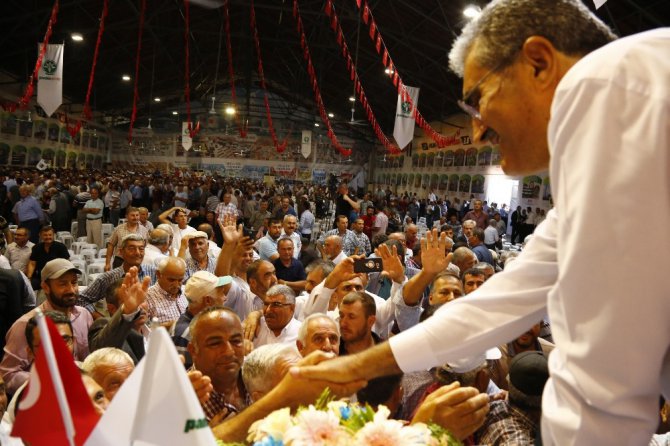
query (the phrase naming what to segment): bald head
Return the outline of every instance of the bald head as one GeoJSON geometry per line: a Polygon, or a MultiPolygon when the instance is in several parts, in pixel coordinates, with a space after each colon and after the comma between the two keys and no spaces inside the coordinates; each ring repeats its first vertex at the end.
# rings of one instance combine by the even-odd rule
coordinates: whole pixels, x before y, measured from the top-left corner
{"type": "Polygon", "coordinates": [[[324,244],[324,251],[330,260],[335,259],[339,255],[342,250],[342,238],[336,235],[326,237],[324,244]]]}
{"type": "Polygon", "coordinates": [[[475,266],[474,265],[478,262],[476,255],[469,248],[465,247],[460,247],[454,251],[452,262],[457,266],[458,266],[461,272],[464,272],[475,266]]]}

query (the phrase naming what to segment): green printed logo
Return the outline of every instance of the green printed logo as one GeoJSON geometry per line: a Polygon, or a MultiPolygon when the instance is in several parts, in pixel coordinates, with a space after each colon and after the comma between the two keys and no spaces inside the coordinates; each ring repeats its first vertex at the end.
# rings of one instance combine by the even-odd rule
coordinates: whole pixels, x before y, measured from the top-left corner
{"type": "Polygon", "coordinates": [[[52,75],[56,72],[57,68],[57,64],[55,61],[51,60],[46,60],[43,64],[43,68],[46,74],[48,75],[52,75]]]}
{"type": "Polygon", "coordinates": [[[186,424],[184,429],[184,433],[187,433],[192,430],[205,428],[208,427],[208,423],[206,418],[201,418],[203,419],[187,419],[186,424]]]}

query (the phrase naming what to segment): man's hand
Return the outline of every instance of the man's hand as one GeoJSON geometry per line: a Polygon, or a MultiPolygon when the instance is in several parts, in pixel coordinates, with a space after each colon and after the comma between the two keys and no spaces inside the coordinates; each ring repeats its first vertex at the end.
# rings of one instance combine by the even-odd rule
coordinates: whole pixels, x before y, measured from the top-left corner
{"type": "MultiPolygon", "coordinates": [[[[297,378],[291,373],[287,373],[280,382],[275,389],[279,401],[285,401],[292,407],[309,404],[313,403],[327,386],[338,397],[345,397],[351,395],[367,385],[367,381],[360,379],[354,379],[338,383],[333,381],[321,379],[313,379],[305,380],[297,378]]],[[[299,367],[307,366],[326,365],[342,358],[337,358],[331,353],[327,353],[317,350],[301,360],[295,365],[299,367]]]]}
{"type": "Polygon", "coordinates": [[[187,371],[187,375],[194,389],[200,403],[205,404],[209,400],[213,387],[211,383],[211,379],[207,376],[202,374],[202,372],[195,370],[187,371]]]}
{"type": "Polygon", "coordinates": [[[105,263],[104,270],[106,272],[110,271],[111,270],[111,266],[110,263],[105,263]]]}
{"type": "Polygon", "coordinates": [[[453,257],[453,253],[446,254],[446,233],[442,232],[439,236],[436,228],[431,231],[428,231],[421,240],[421,258],[423,271],[430,274],[436,275],[445,270],[449,265],[453,257]]]}
{"type": "Polygon", "coordinates": [[[260,327],[260,320],[263,314],[261,310],[257,310],[249,313],[243,323],[244,339],[248,340],[253,342],[253,340],[256,336],[260,327]]]}
{"type": "Polygon", "coordinates": [[[397,283],[402,283],[405,275],[403,265],[398,255],[396,246],[393,246],[390,250],[388,245],[383,244],[378,247],[378,249],[374,252],[382,259],[383,267],[382,275],[387,277],[397,283]]]}
{"type": "Polygon", "coordinates": [[[140,283],[138,276],[138,267],[131,267],[124,277],[122,285],[119,287],[118,296],[119,302],[123,304],[123,314],[131,314],[135,312],[141,304],[145,302],[147,292],[150,285],[151,279],[147,276],[140,283]]]}
{"type": "Polygon", "coordinates": [[[346,258],[338,264],[328,276],[325,281],[324,287],[334,289],[342,282],[354,279],[358,274],[354,272],[354,260],[366,257],[362,255],[360,256],[351,256],[346,258]]]}
{"type": "Polygon", "coordinates": [[[440,388],[429,395],[419,407],[411,423],[424,423],[433,422],[447,429],[459,439],[463,440],[473,433],[482,425],[489,410],[489,400],[488,395],[481,393],[476,389],[471,387],[461,387],[458,382],[440,388]]]}
{"type": "Polygon", "coordinates": [[[242,225],[236,226],[236,218],[229,214],[224,217],[224,223],[218,222],[225,244],[236,245],[243,236],[243,232],[242,225]]]}

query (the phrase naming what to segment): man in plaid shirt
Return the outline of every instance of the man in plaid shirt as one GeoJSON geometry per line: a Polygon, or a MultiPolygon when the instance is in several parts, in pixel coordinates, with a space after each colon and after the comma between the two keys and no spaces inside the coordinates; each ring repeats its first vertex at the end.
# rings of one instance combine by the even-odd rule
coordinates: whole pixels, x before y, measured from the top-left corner
{"type": "Polygon", "coordinates": [[[188,301],[182,290],[181,286],[185,276],[186,263],[182,258],[176,257],[165,257],[159,261],[156,274],[157,282],[148,289],[146,298],[148,314],[151,319],[156,318],[160,324],[170,324],[178,319],[188,306],[188,301]]]}

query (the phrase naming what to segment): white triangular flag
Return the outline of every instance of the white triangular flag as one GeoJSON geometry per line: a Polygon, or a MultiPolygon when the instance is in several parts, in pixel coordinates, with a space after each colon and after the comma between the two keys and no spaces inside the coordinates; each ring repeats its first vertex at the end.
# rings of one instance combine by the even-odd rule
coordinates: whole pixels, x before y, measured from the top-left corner
{"type": "MultiPolygon", "coordinates": [[[[62,102],[63,55],[64,53],[64,44],[48,44],[46,50],[38,75],[37,90],[37,102],[42,108],[47,116],[51,116],[58,108],[62,102]]],[[[38,44],[38,52],[42,44],[38,44]]]]}
{"type": "MultiPolygon", "coordinates": [[[[182,147],[187,151],[191,150],[192,144],[192,138],[191,138],[188,126],[188,122],[183,122],[182,125],[182,147]]],[[[193,123],[192,126],[194,125],[193,123]]]]}
{"type": "Polygon", "coordinates": [[[593,0],[594,4],[596,8],[597,9],[598,9],[608,1],[606,0],[593,0]]]}
{"type": "Polygon", "coordinates": [[[173,344],[167,332],[162,326],[152,331],[146,356],[138,365],[120,389],[84,446],[152,445],[169,446],[216,446],[214,435],[209,427],[203,411],[173,344]]]}
{"type": "Polygon", "coordinates": [[[310,156],[312,148],[312,132],[309,130],[303,130],[302,133],[301,149],[301,153],[306,160],[310,156]]]}
{"type": "Polygon", "coordinates": [[[394,128],[393,135],[400,149],[404,149],[413,139],[415,124],[414,113],[414,109],[418,106],[419,88],[415,87],[404,86],[407,95],[411,98],[411,102],[407,100],[403,100],[403,95],[399,94],[397,103],[395,124],[394,128]]]}

